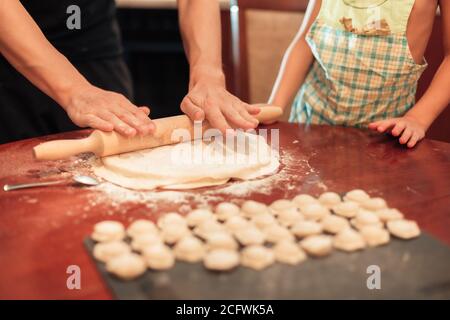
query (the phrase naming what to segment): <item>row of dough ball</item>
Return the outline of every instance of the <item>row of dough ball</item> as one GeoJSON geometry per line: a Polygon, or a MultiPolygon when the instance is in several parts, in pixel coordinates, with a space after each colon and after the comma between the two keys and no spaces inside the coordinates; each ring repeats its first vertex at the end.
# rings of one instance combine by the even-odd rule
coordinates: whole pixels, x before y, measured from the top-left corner
{"type": "Polygon", "coordinates": [[[215,209],[214,213],[208,209],[196,209],[184,217],[176,213],[167,213],[158,220],[156,225],[148,220],[136,220],[126,230],[121,223],[114,221],[104,221],[95,225],[92,238],[99,243],[94,248],[95,258],[106,263],[107,270],[124,279],[133,278],[143,273],[148,267],[155,270],[162,270],[172,268],[176,259],[188,262],[203,262],[206,268],[214,270],[229,270],[240,264],[258,270],[262,269],[277,261],[290,264],[297,264],[305,260],[308,254],[312,256],[324,256],[330,254],[333,247],[345,251],[361,250],[367,246],[379,246],[389,242],[390,234],[403,239],[409,239],[420,235],[420,230],[414,221],[404,220],[399,210],[388,208],[385,201],[380,198],[372,198],[362,190],[354,190],[344,195],[343,199],[336,193],[326,192],[317,199],[309,195],[302,194],[291,200],[284,199],[273,202],[270,206],[251,200],[244,202],[241,207],[229,202],[220,203],[215,209]],[[123,240],[126,236],[131,240],[129,245],[123,240]],[[297,238],[301,239],[300,243],[295,242],[297,238]],[[389,232],[384,229],[385,223],[389,232]],[[270,243],[271,247],[263,246],[270,243]],[[239,252],[240,245],[244,248],[239,252]]]}

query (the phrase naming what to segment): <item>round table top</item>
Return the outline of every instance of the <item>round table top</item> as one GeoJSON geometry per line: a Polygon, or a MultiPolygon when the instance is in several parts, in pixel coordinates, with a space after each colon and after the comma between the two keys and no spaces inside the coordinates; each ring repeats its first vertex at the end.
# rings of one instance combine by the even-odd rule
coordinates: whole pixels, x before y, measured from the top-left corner
{"type": "MultiPolygon", "coordinates": [[[[241,201],[251,199],[268,203],[280,198],[291,198],[300,193],[306,193],[317,196],[326,191],[344,193],[352,189],[359,188],[366,190],[370,195],[383,197],[389,205],[402,211],[406,217],[417,221],[420,227],[450,245],[450,144],[425,139],[415,149],[407,149],[391,137],[353,128],[278,123],[266,128],[278,129],[282,166],[277,174],[257,181],[245,182],[232,182],[225,186],[186,191],[146,192],[130,191],[115,187],[108,183],[92,188],[85,188],[69,184],[51,187],[5,192],[0,190],[0,257],[2,271],[0,275],[0,298],[47,299],[107,299],[112,298],[82,242],[90,234],[95,223],[107,219],[119,220],[126,224],[139,217],[154,219],[165,212],[177,210],[184,213],[193,207],[208,205],[213,206],[224,200],[241,201]],[[73,264],[81,268],[81,290],[68,290],[66,283],[68,275],[65,270],[73,264]]],[[[0,146],[0,184],[50,180],[69,176],[74,172],[85,170],[90,160],[85,156],[72,158],[68,160],[40,162],[33,159],[32,147],[44,141],[55,139],[80,138],[90,133],[86,130],[8,143],[0,146]]]]}

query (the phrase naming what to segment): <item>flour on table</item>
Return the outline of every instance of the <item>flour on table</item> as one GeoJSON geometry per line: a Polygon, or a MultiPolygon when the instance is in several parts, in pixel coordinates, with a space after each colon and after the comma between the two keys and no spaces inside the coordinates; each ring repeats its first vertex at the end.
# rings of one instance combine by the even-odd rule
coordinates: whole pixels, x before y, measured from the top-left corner
{"type": "MultiPolygon", "coordinates": [[[[281,150],[280,159],[281,165],[280,170],[273,174],[249,180],[233,180],[224,185],[198,190],[134,190],[125,188],[107,181],[90,189],[97,192],[89,194],[88,203],[88,208],[106,203],[118,210],[110,211],[116,213],[122,210],[126,211],[126,206],[121,206],[124,204],[143,204],[150,210],[158,208],[163,203],[169,204],[176,203],[180,212],[186,213],[197,207],[207,207],[213,202],[218,203],[229,197],[243,198],[255,193],[266,195],[272,194],[275,189],[279,189],[280,184],[285,191],[295,190],[299,179],[317,175],[312,169],[306,158],[296,156],[290,149],[281,150]]],[[[92,168],[94,158],[87,159],[92,168]]]]}

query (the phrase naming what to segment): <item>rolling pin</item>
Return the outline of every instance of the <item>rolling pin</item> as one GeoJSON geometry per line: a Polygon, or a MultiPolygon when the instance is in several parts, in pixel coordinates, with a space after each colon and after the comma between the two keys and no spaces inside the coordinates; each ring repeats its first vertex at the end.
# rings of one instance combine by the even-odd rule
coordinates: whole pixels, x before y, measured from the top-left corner
{"type": "MultiPolygon", "coordinates": [[[[100,157],[113,155],[177,143],[183,141],[181,138],[177,141],[173,140],[172,133],[177,129],[185,129],[189,131],[191,138],[194,136],[194,123],[185,115],[164,118],[153,120],[156,126],[155,133],[145,136],[124,137],[116,132],[105,132],[98,130],[94,130],[87,138],[67,140],[59,140],[51,141],[40,144],[33,148],[34,157],[38,160],[58,160],[67,158],[81,153],[92,152],[100,157]]],[[[283,112],[281,108],[272,106],[261,107],[261,112],[254,117],[261,123],[267,122],[275,120],[281,116],[283,112]]],[[[203,121],[202,131],[204,131],[210,128],[208,121],[203,121]]]]}

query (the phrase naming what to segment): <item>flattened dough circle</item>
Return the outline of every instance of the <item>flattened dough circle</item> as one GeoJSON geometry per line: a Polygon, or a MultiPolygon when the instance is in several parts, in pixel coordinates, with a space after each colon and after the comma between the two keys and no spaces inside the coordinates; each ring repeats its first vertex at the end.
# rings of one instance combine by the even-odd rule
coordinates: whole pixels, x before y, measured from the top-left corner
{"type": "Polygon", "coordinates": [[[101,178],[123,187],[139,190],[150,190],[158,188],[171,189],[190,189],[223,184],[234,178],[243,180],[252,179],[274,173],[279,166],[279,157],[276,151],[272,150],[263,136],[246,133],[241,133],[243,139],[237,138],[234,147],[228,146],[224,139],[219,139],[209,143],[199,140],[116,155],[102,158],[99,164],[94,167],[94,173],[101,178]]]}

